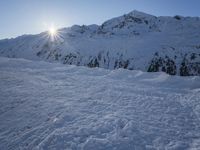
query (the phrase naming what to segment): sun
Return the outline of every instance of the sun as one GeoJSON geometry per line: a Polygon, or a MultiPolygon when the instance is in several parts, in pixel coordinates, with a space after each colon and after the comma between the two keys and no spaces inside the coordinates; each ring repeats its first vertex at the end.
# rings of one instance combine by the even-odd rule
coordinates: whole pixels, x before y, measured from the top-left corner
{"type": "Polygon", "coordinates": [[[52,37],[56,36],[57,32],[58,31],[54,28],[56,27],[50,27],[49,29],[49,33],[52,37]]]}
{"type": "Polygon", "coordinates": [[[61,41],[63,41],[64,40],[62,35],[62,31],[58,29],[58,26],[53,25],[50,25],[49,27],[48,25],[48,29],[45,35],[44,36],[50,40],[50,41],[54,43],[55,41],[55,43],[61,41]]]}

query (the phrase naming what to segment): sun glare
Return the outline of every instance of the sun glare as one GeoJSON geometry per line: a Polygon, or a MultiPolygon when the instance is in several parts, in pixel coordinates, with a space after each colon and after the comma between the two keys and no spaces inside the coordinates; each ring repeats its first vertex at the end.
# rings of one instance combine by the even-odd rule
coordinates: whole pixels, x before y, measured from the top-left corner
{"type": "Polygon", "coordinates": [[[53,42],[55,42],[58,41],[56,42],[63,41],[62,34],[62,32],[61,31],[57,29],[58,28],[53,25],[52,25],[48,27],[48,32],[45,32],[48,34],[45,34],[45,38],[46,37],[52,41],[53,42]]]}
{"type": "Polygon", "coordinates": [[[55,28],[54,27],[50,27],[52,28],[49,28],[49,33],[51,36],[55,36],[57,32],[55,28]]]}

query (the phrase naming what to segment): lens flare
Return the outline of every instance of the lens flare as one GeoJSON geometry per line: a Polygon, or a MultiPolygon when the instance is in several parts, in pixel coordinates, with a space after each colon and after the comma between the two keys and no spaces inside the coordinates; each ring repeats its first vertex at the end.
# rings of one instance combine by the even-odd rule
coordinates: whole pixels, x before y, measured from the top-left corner
{"type": "Polygon", "coordinates": [[[53,24],[52,24],[49,26],[46,25],[48,30],[47,29],[47,33],[46,31],[44,35],[43,33],[43,37],[47,40],[50,40],[52,44],[54,44],[63,43],[64,41],[63,34],[65,34],[62,29],[58,29],[58,27],[53,24]]]}
{"type": "Polygon", "coordinates": [[[52,28],[49,28],[49,33],[52,37],[56,36],[57,32],[57,31],[54,27],[50,27],[52,28]]]}

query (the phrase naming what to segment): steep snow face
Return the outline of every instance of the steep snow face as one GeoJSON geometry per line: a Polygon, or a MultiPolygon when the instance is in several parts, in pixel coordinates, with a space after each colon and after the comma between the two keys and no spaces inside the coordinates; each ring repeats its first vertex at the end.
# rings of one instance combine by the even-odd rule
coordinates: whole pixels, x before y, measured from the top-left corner
{"type": "Polygon", "coordinates": [[[137,69],[144,71],[163,71],[173,75],[200,75],[200,18],[196,17],[184,17],[180,16],[168,17],[158,17],[136,11],[133,11],[128,14],[106,21],[101,26],[96,25],[84,26],[75,25],[68,28],[59,29],[59,38],[53,41],[51,41],[46,32],[36,35],[32,35],[22,36],[15,39],[5,40],[0,41],[0,55],[8,57],[17,57],[37,60],[58,61],[65,64],[70,64],[111,69],[123,68],[132,70],[137,69]]]}
{"type": "Polygon", "coordinates": [[[16,150],[28,149],[57,150],[70,149],[77,150],[81,149],[86,150],[136,150],[155,149],[180,150],[192,149],[197,150],[200,146],[200,103],[199,99],[200,95],[200,77],[186,77],[170,76],[164,73],[147,73],[139,71],[131,71],[122,69],[114,70],[109,70],[98,68],[93,69],[71,65],[66,65],[36,61],[31,61],[22,59],[0,58],[0,149],[3,150],[11,149],[16,150]]]}

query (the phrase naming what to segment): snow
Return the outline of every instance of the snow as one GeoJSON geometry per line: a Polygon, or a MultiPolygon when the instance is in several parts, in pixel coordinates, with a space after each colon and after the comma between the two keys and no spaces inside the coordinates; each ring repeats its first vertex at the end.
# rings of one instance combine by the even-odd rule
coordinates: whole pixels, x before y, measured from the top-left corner
{"type": "Polygon", "coordinates": [[[5,58],[1,57],[0,64],[0,149],[63,149],[103,150],[108,149],[124,150],[143,149],[168,149],[172,150],[187,149],[199,150],[200,144],[200,77],[186,77],[170,76],[164,73],[147,73],[140,71],[130,71],[122,69],[112,70],[107,70],[100,68],[95,68],[91,69],[84,67],[37,61],[33,61],[22,59],[5,58]]]}

